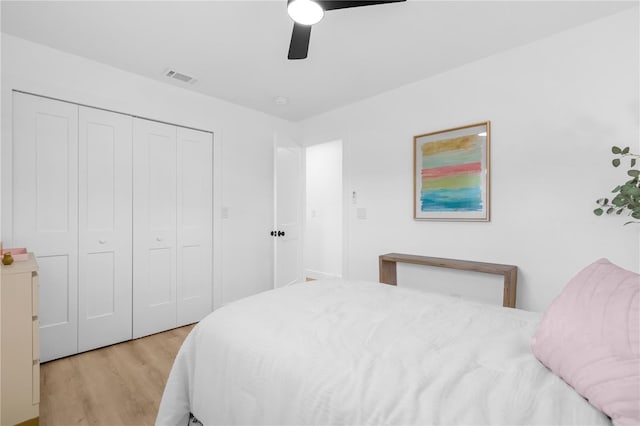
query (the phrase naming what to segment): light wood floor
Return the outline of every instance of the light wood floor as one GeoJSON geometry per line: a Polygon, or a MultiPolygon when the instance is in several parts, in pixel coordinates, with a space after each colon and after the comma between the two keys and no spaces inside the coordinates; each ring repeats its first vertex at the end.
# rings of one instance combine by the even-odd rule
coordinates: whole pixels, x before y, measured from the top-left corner
{"type": "Polygon", "coordinates": [[[42,364],[41,375],[40,426],[100,425],[109,426],[133,425],[138,426],[153,425],[167,378],[178,350],[186,336],[194,325],[192,325],[42,364]]]}

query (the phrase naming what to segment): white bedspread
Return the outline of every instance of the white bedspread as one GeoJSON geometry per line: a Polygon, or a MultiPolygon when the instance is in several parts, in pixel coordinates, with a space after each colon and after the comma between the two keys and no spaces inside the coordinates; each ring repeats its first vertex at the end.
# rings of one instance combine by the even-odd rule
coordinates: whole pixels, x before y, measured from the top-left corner
{"type": "Polygon", "coordinates": [[[367,282],[316,281],[267,292],[235,302],[219,309],[200,322],[186,339],[176,359],[165,390],[157,419],[159,425],[186,425],[190,411],[205,425],[353,425],[480,424],[503,425],[538,424],[610,425],[610,421],[572,389],[538,362],[530,352],[530,340],[540,319],[540,314],[467,302],[453,298],[367,282]]]}

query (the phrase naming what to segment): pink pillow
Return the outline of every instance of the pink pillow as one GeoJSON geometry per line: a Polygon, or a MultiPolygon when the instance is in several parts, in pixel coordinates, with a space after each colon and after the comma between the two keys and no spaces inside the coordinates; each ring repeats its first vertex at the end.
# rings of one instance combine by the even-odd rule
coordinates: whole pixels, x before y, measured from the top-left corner
{"type": "Polygon", "coordinates": [[[618,425],[640,425],[640,275],[621,268],[604,259],[600,259],[579,272],[568,284],[547,310],[532,341],[532,351],[540,361],[599,409],[609,416],[618,425]]]}

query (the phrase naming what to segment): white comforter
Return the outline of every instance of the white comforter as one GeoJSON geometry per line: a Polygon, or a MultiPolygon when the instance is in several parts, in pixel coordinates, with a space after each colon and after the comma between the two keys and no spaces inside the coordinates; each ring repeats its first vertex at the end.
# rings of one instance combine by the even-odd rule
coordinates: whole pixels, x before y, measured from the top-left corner
{"type": "Polygon", "coordinates": [[[157,419],[158,425],[186,425],[191,411],[204,425],[354,425],[479,424],[504,425],[539,424],[610,425],[608,419],[535,359],[530,350],[530,340],[540,319],[540,314],[467,302],[453,298],[367,282],[316,281],[267,292],[235,302],[217,310],[198,324],[186,339],[176,359],[163,396],[157,419]]]}

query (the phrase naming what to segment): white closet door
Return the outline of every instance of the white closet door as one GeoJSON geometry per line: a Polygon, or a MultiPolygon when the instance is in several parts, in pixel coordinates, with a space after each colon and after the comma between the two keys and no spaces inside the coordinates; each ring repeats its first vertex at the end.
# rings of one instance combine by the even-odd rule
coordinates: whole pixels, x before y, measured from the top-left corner
{"type": "Polygon", "coordinates": [[[133,281],[133,338],[139,337],[176,327],[176,284],[177,272],[176,268],[177,180],[177,160],[176,127],[146,120],[135,118],[134,122],[133,175],[133,260],[134,264],[133,281]]]}
{"type": "Polygon", "coordinates": [[[78,342],[80,352],[131,339],[132,333],[132,117],[126,115],[80,106],[79,113],[79,296],[78,300],[79,318],[78,342]]]}
{"type": "Polygon", "coordinates": [[[178,231],[177,236],[177,274],[177,325],[180,326],[196,322],[212,311],[212,162],[212,134],[205,132],[178,127],[177,132],[178,201],[177,210],[178,231]]]}
{"type": "Polygon", "coordinates": [[[40,288],[40,309],[39,313],[41,362],[76,353],[78,348],[77,341],[78,322],[77,315],[78,219],[77,214],[78,154],[78,107],[72,104],[14,92],[13,155],[12,171],[13,205],[12,213],[13,233],[13,245],[27,248],[35,253],[39,266],[40,288]]]}

